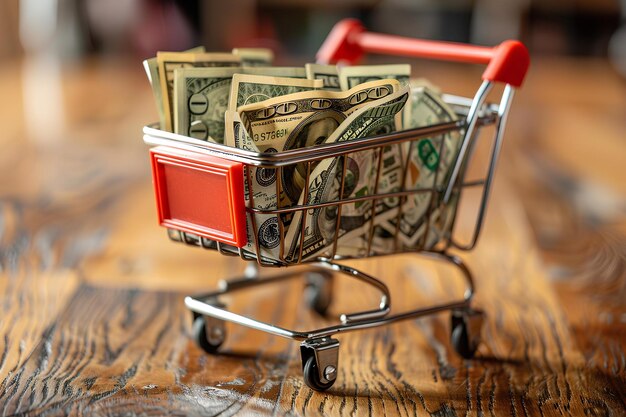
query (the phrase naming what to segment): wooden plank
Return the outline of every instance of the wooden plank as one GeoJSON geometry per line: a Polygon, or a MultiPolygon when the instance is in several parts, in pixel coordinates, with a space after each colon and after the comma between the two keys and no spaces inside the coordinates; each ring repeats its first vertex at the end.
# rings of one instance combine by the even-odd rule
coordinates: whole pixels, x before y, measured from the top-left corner
{"type": "MultiPolygon", "coordinates": [[[[585,360],[576,347],[557,297],[549,284],[524,226],[523,213],[509,210],[515,200],[501,184],[491,212],[495,220],[489,222],[485,242],[471,257],[471,265],[480,279],[479,305],[486,309],[489,318],[480,360],[462,361],[449,346],[447,316],[442,315],[341,337],[339,382],[328,394],[313,393],[301,383],[297,344],[238,328],[230,328],[231,338],[225,346],[226,355],[206,356],[188,340],[188,314],[182,306],[181,294],[81,286],[56,321],[53,329],[23,365],[21,377],[14,382],[14,393],[5,405],[12,412],[78,413],[119,412],[132,406],[135,413],[180,410],[192,414],[273,412],[316,415],[362,413],[457,415],[471,412],[522,414],[584,413],[620,409],[619,387],[604,375],[580,372],[585,360]]],[[[401,306],[437,301],[460,293],[460,288],[443,266],[407,261],[398,261],[397,278],[387,278],[401,306]]],[[[308,312],[298,301],[298,285],[285,285],[245,295],[232,308],[288,325],[319,326],[325,322],[308,312]]],[[[374,300],[374,294],[357,294],[353,284],[338,281],[338,301],[348,309],[361,307],[374,300]]],[[[363,268],[379,274],[386,268],[380,263],[366,261],[363,268]]]]}
{"type": "MultiPolygon", "coordinates": [[[[13,145],[11,153],[24,155],[23,163],[14,170],[4,165],[1,174],[17,181],[2,185],[0,227],[0,291],[3,303],[0,378],[0,404],[3,415],[250,415],[420,415],[443,416],[474,415],[621,415],[626,408],[625,310],[624,223],[617,217],[603,217],[599,229],[583,225],[589,215],[573,196],[539,180],[562,172],[538,169],[541,154],[577,179],[596,169],[572,155],[561,158],[562,143],[545,137],[562,134],[575,135],[578,129],[560,128],[566,109],[537,120],[533,107],[545,96],[545,109],[569,97],[567,88],[590,72],[601,78],[607,67],[574,67],[551,63],[535,71],[546,88],[523,91],[512,115],[512,122],[484,233],[476,251],[462,255],[475,274],[478,288],[476,303],[488,313],[478,360],[464,361],[455,354],[449,342],[449,315],[442,314],[371,330],[341,335],[339,380],[328,393],[314,393],[302,383],[298,343],[231,325],[223,354],[209,357],[190,341],[190,316],[182,302],[184,294],[213,287],[219,279],[242,273],[244,264],[211,252],[170,242],[155,222],[147,167],[136,163],[146,156],[136,128],[145,116],[141,111],[122,127],[91,132],[94,140],[83,145],[72,138],[46,153],[24,144],[13,145]],[[554,70],[573,67],[563,81],[554,70]],[[556,282],[554,271],[562,272],[556,282]],[[554,86],[544,80],[556,79],[554,86]]],[[[303,304],[301,281],[251,290],[226,300],[233,310],[288,327],[309,329],[334,323],[337,314],[375,306],[378,294],[348,279],[336,279],[336,299],[328,319],[317,316],[303,304]]],[[[464,286],[452,267],[409,255],[350,263],[382,279],[391,287],[394,308],[400,310],[462,296],[464,286]]],[[[619,191],[620,142],[615,139],[621,120],[609,116],[601,138],[606,136],[607,171],[593,179],[619,191]]],[[[119,76],[123,87],[134,83],[121,69],[86,74],[70,82],[68,103],[76,103],[80,91],[90,86],[105,95],[107,74],[119,76]]],[[[128,103],[113,100],[102,120],[152,105],[147,89],[128,103]]],[[[607,100],[601,101],[590,93],[582,107],[621,104],[608,76],[599,88],[607,100]]],[[[469,232],[473,194],[461,210],[461,232],[469,232]]],[[[469,87],[471,73],[446,72],[460,89],[469,87]]],[[[78,126],[77,135],[86,134],[80,122],[88,111],[81,108],[67,118],[78,126]]],[[[475,154],[484,162],[485,148],[475,154]]],[[[579,136],[572,143],[587,145],[579,136]]]]}

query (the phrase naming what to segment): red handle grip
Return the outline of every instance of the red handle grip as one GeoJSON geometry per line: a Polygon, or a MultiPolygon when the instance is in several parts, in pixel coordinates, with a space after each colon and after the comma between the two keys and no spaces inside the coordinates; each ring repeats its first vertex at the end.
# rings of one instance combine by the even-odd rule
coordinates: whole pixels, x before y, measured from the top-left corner
{"type": "Polygon", "coordinates": [[[355,62],[366,52],[378,53],[473,63],[488,64],[482,76],[483,80],[506,83],[516,87],[520,87],[526,74],[530,61],[527,49],[521,42],[512,40],[505,41],[496,47],[486,47],[447,42],[420,40],[396,36],[367,32],[360,22],[355,19],[344,19],[335,25],[317,54],[317,61],[321,63],[334,63],[341,61],[355,62]]]}

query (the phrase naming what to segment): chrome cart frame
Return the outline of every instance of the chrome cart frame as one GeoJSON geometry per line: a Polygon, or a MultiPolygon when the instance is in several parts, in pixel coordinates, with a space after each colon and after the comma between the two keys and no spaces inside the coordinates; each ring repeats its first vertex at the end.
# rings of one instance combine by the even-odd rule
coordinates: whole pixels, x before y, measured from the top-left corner
{"type": "MultiPolygon", "coordinates": [[[[275,170],[277,178],[281,178],[282,169],[297,164],[305,164],[306,172],[304,195],[306,195],[313,164],[327,158],[344,158],[353,153],[367,151],[378,154],[377,191],[382,151],[386,147],[405,144],[411,145],[425,138],[440,137],[439,156],[443,152],[444,135],[454,132],[461,134],[460,146],[447,176],[438,181],[436,175],[432,188],[406,189],[404,180],[400,190],[386,193],[375,193],[357,198],[343,198],[341,191],[339,200],[312,204],[305,199],[303,204],[284,208],[262,209],[255,206],[252,187],[247,187],[246,219],[251,225],[254,252],[166,224],[171,239],[253,262],[242,278],[220,282],[218,290],[209,293],[185,298],[185,304],[194,314],[193,330],[197,343],[207,352],[215,353],[226,338],[225,322],[230,322],[275,335],[300,341],[304,379],[311,388],[322,391],[331,387],[337,378],[339,341],[332,337],[338,333],[372,328],[447,310],[452,310],[451,341],[458,353],[465,358],[472,358],[479,344],[483,313],[470,307],[475,287],[472,274],[460,258],[450,253],[450,249],[468,251],[476,246],[484,221],[489,197],[507,118],[515,91],[521,80],[506,81],[499,105],[486,103],[487,97],[498,77],[487,77],[472,99],[448,95],[442,96],[460,117],[457,121],[356,140],[276,153],[257,153],[202,141],[148,127],[144,128],[144,143],[160,148],[213,157],[242,166],[244,181],[251,185],[251,170],[261,168],[275,170]],[[284,242],[280,242],[280,262],[271,262],[261,256],[256,215],[275,215],[283,232],[282,215],[333,206],[340,210],[346,204],[369,201],[375,211],[376,200],[394,198],[404,201],[417,193],[430,193],[430,205],[425,215],[426,230],[416,247],[402,247],[398,241],[398,228],[395,235],[394,250],[389,253],[376,253],[372,248],[373,222],[371,226],[368,247],[362,256],[340,256],[336,239],[326,256],[303,258],[301,241],[299,257],[290,259],[285,257],[284,242]],[[350,314],[341,314],[338,324],[322,328],[303,331],[284,328],[229,311],[221,301],[220,296],[259,285],[278,282],[303,275],[307,277],[307,290],[309,306],[324,315],[332,299],[332,277],[345,275],[376,288],[381,294],[377,308],[350,314]],[[466,290],[463,298],[438,305],[391,314],[391,293],[383,281],[344,264],[351,258],[379,256],[399,253],[417,253],[453,265],[465,279],[466,290]],[[468,242],[459,242],[454,236],[456,208],[463,191],[471,187],[483,187],[472,235],[468,242]],[[495,125],[488,165],[485,177],[475,181],[465,181],[465,176],[480,127],[495,125]],[[451,207],[452,220],[435,246],[426,243],[433,213],[451,207]],[[259,278],[259,267],[291,266],[306,263],[307,273],[289,271],[266,278],[259,278]]],[[[361,31],[362,40],[351,40],[365,50],[381,51],[373,46],[367,32],[361,31]]],[[[346,33],[354,30],[354,21],[348,21],[342,29],[341,42],[345,42],[346,33]]],[[[411,151],[402,170],[405,179],[411,151]]],[[[281,183],[276,180],[276,194],[281,194],[281,183]]],[[[345,164],[340,189],[345,187],[345,164]]],[[[398,220],[402,214],[402,203],[399,203],[398,220]]],[[[338,213],[336,231],[340,228],[338,213]]],[[[462,45],[461,48],[479,48],[462,45]]],[[[419,54],[413,50],[409,55],[419,54]]],[[[492,62],[493,53],[487,62],[492,62]]],[[[333,40],[333,32],[328,39],[333,40]]]]}

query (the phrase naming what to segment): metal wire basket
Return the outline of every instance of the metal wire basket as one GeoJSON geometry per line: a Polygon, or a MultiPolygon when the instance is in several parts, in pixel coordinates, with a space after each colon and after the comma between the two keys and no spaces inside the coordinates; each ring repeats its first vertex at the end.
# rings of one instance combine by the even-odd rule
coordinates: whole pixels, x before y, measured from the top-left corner
{"type": "Polygon", "coordinates": [[[165,226],[171,239],[253,262],[257,267],[249,269],[245,277],[221,282],[218,291],[184,299],[194,316],[193,329],[196,341],[206,352],[215,353],[225,339],[225,320],[300,342],[305,383],[315,390],[327,390],[337,378],[339,342],[331,336],[337,333],[374,327],[452,309],[451,341],[458,353],[467,358],[473,357],[480,341],[483,313],[469,306],[475,289],[472,275],[461,259],[449,253],[449,249],[470,250],[476,245],[484,221],[489,196],[507,117],[516,87],[520,86],[528,65],[526,49],[518,42],[508,41],[495,48],[488,48],[408,39],[365,32],[357,21],[347,20],[336,25],[320,52],[317,60],[328,61],[354,58],[363,51],[386,52],[453,60],[488,63],[482,83],[473,99],[444,94],[443,99],[460,117],[456,121],[355,140],[275,153],[256,153],[162,131],[153,126],[144,127],[144,141],[152,147],[153,174],[160,223],[165,226]],[[234,313],[226,309],[218,296],[234,291],[303,275],[302,270],[285,272],[268,278],[259,278],[258,267],[293,266],[306,263],[310,306],[323,315],[332,300],[332,278],[339,273],[376,287],[381,293],[379,307],[366,311],[341,315],[339,324],[309,331],[290,330],[234,313]],[[391,294],[383,281],[337,261],[400,253],[417,253],[448,262],[459,269],[468,284],[464,299],[391,315],[391,294]],[[296,171],[303,173],[303,195],[307,196],[312,172],[319,161],[334,161],[337,166],[337,193],[331,198],[319,201],[304,200],[292,205],[264,207],[255,203],[254,175],[272,176],[276,197],[286,192],[284,179],[296,171]],[[462,242],[455,238],[454,228],[458,203],[463,191],[471,187],[481,189],[481,196],[470,241],[462,242]],[[349,167],[354,155],[366,155],[375,161],[373,193],[358,196],[346,191],[349,167]],[[466,182],[466,171],[480,127],[495,126],[485,177],[466,182]],[[340,227],[342,212],[357,204],[369,207],[367,222],[360,225],[358,247],[344,248],[340,227]],[[421,152],[432,153],[432,177],[427,186],[407,187],[405,182],[412,152],[421,152]],[[400,187],[391,190],[383,184],[385,153],[395,147],[403,148],[403,162],[398,169],[400,187]],[[313,220],[310,213],[325,213],[326,236],[315,251],[306,251],[305,233],[313,220]],[[413,198],[420,198],[422,210],[414,229],[406,228],[407,205],[413,198]],[[486,104],[486,99],[495,81],[506,83],[499,104],[486,104]],[[392,207],[386,229],[381,229],[377,209],[382,201],[392,207]],[[451,134],[459,138],[454,147],[449,147],[451,134]],[[402,236],[418,236],[408,243],[402,236]],[[285,239],[289,228],[292,241],[285,239]]]}

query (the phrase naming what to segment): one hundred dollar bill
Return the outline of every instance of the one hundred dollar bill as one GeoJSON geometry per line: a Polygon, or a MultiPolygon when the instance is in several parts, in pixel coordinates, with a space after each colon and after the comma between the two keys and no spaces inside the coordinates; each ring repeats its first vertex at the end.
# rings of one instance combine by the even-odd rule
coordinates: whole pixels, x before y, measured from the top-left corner
{"type": "MultiPolygon", "coordinates": [[[[242,249],[245,253],[258,257],[265,263],[281,264],[285,262],[281,257],[281,245],[284,245],[284,238],[288,225],[278,223],[281,218],[274,214],[247,212],[246,219],[247,243],[242,249]]],[[[277,196],[276,169],[257,167],[249,165],[245,168],[244,177],[244,198],[246,207],[250,207],[263,210],[277,209],[277,196]]],[[[248,151],[259,152],[248,134],[239,117],[239,113],[235,111],[225,111],[226,136],[232,139],[232,146],[248,151]]]]}
{"type": "MultiPolygon", "coordinates": [[[[300,258],[304,260],[327,254],[337,239],[337,250],[340,254],[342,244],[363,235],[370,226],[369,217],[386,215],[358,202],[344,204],[340,215],[338,204],[296,212],[286,236],[286,241],[290,246],[286,257],[294,263],[300,258]],[[363,218],[359,220],[354,218],[358,212],[363,218]],[[349,210],[351,204],[355,206],[349,210]],[[346,216],[344,220],[344,209],[346,216]]],[[[337,201],[341,199],[356,197],[359,193],[371,193],[376,186],[376,170],[379,165],[377,151],[371,150],[350,154],[346,158],[340,157],[325,159],[316,166],[309,178],[308,194],[302,193],[297,205],[312,205],[337,201]]],[[[399,115],[408,97],[408,86],[377,100],[371,102],[352,113],[328,139],[325,143],[342,142],[392,132],[400,127],[399,115]]],[[[393,150],[399,147],[389,147],[393,150]]]]}
{"type": "Polygon", "coordinates": [[[161,90],[165,122],[164,129],[168,131],[173,131],[173,96],[174,70],[178,68],[201,67],[235,67],[240,65],[240,58],[236,55],[225,53],[199,53],[177,52],[159,52],[157,55],[157,60],[161,86],[161,90]]]}
{"type": "Polygon", "coordinates": [[[240,107],[246,105],[260,102],[271,98],[299,92],[321,88],[323,84],[321,80],[312,80],[282,77],[256,75],[242,74],[237,74],[233,76],[230,93],[228,110],[235,111],[240,107]]]}
{"type": "Polygon", "coordinates": [[[273,51],[269,49],[265,48],[234,48],[231,53],[238,56],[241,58],[242,65],[247,66],[261,66],[266,67],[272,64],[274,57],[273,51]]]}
{"type": "MultiPolygon", "coordinates": [[[[240,107],[241,120],[259,152],[281,152],[292,149],[309,147],[325,143],[342,123],[355,111],[369,103],[387,96],[398,90],[400,86],[396,80],[381,80],[360,85],[346,92],[337,92],[317,90],[282,96],[255,104],[240,107]]],[[[305,182],[307,163],[286,166],[282,170],[282,185],[279,199],[281,207],[286,207],[298,201],[305,182]]]]}
{"type": "MultiPolygon", "coordinates": [[[[253,140],[248,129],[238,119],[239,113],[230,111],[226,112],[227,138],[234,138],[231,146],[255,152],[279,152],[308,146],[302,135],[307,133],[316,139],[329,137],[340,124],[354,111],[381,96],[390,94],[399,88],[399,83],[394,80],[369,83],[351,92],[308,91],[279,97],[239,108],[242,118],[253,119],[260,112],[266,113],[282,103],[299,103],[301,112],[294,112],[290,121],[296,124],[302,120],[310,120],[302,126],[304,131],[292,131],[293,137],[281,134],[275,134],[272,141],[257,141],[253,140]],[[315,103],[321,102],[329,104],[322,112],[315,108],[315,103]]],[[[305,174],[303,165],[290,165],[277,169],[249,167],[253,206],[260,209],[270,209],[291,207],[300,197],[305,174]]],[[[256,240],[249,220],[249,234],[250,242],[258,241],[260,255],[267,259],[278,260],[286,254],[285,237],[291,225],[292,214],[277,215],[257,213],[254,217],[256,228],[256,240]]],[[[258,122],[267,127],[273,125],[279,131],[285,131],[281,124],[288,121],[277,118],[258,122]]],[[[252,243],[245,249],[256,254],[256,245],[252,243]]]]}
{"type": "Polygon", "coordinates": [[[340,67],[338,73],[340,86],[342,90],[347,90],[365,82],[384,79],[395,79],[399,81],[402,86],[408,85],[412,67],[408,64],[395,64],[393,65],[375,65],[353,66],[348,66],[340,67]]]}
{"type": "Polygon", "coordinates": [[[337,66],[333,65],[315,64],[309,63],[305,65],[306,75],[307,79],[320,79],[324,82],[323,88],[324,90],[335,91],[341,91],[342,89],[340,85],[337,66]]]}

